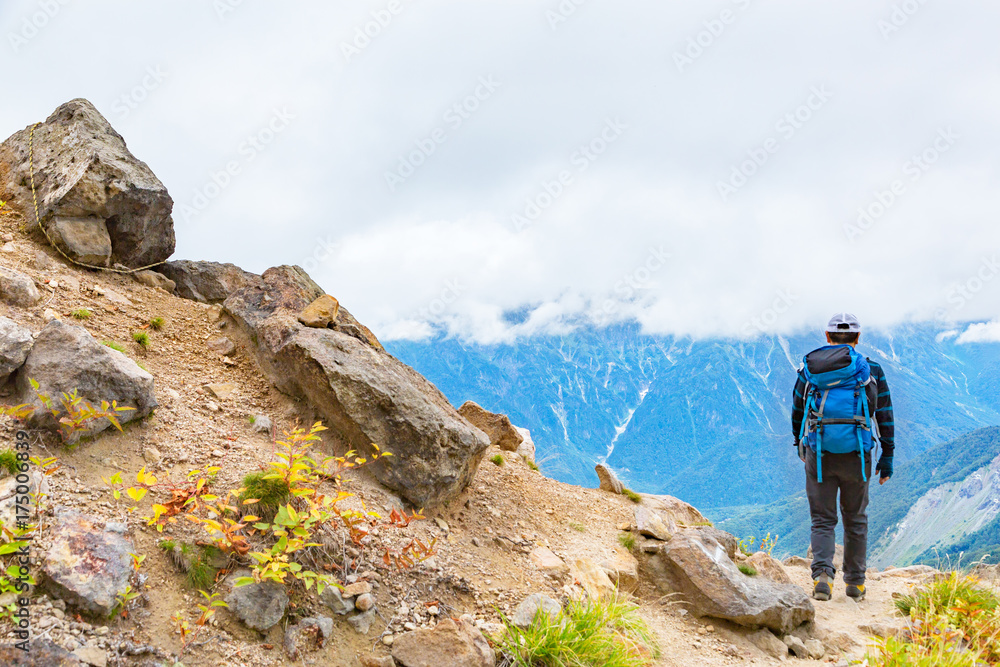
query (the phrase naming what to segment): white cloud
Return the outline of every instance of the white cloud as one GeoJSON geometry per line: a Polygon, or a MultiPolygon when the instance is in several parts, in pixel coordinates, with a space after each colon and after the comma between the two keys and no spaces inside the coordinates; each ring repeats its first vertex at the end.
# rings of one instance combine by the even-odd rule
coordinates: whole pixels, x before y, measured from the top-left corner
{"type": "Polygon", "coordinates": [[[957,339],[957,344],[982,343],[1000,343],[1000,321],[985,323],[978,323],[970,325],[957,339]]]}
{"type": "MultiPolygon", "coordinates": [[[[900,30],[883,37],[877,23],[890,17],[891,7],[859,0],[831,4],[792,2],[586,3],[553,30],[545,14],[559,3],[546,1],[405,0],[402,10],[348,63],[342,49],[386,2],[313,3],[307,11],[288,4],[242,2],[222,19],[208,2],[135,3],[124,0],[70,2],[16,54],[5,39],[7,69],[32,73],[0,105],[0,135],[26,126],[74,96],[88,96],[116,125],[134,151],[165,181],[178,205],[187,204],[277,109],[289,109],[296,117],[198,217],[177,221],[178,257],[232,261],[256,272],[280,263],[299,263],[379,335],[389,338],[428,336],[433,324],[486,342],[542,331],[561,331],[578,321],[636,318],[651,332],[743,335],[759,321],[774,332],[819,325],[838,309],[856,312],[868,326],[942,317],[966,322],[995,319],[999,281],[975,283],[1000,241],[997,154],[1000,132],[995,33],[1000,7],[986,0],[924,5],[900,30]],[[681,74],[672,57],[728,5],[739,17],[681,74]],[[517,231],[510,219],[563,173],[572,178],[528,229],[517,231]],[[393,193],[384,177],[440,127],[444,137],[393,193]],[[778,146],[725,203],[716,187],[771,140],[778,146]],[[148,67],[162,67],[167,77],[123,119],[114,102],[138,85],[148,67]],[[894,200],[853,244],[843,230],[888,192],[894,200]],[[585,146],[600,137],[609,117],[628,126],[592,160],[579,160],[585,146]],[[447,113],[474,93],[483,76],[501,83],[455,123],[447,113]],[[830,97],[787,130],[816,87],[828,89],[830,97]],[[946,152],[921,157],[949,126],[958,137],[946,152]],[[671,257],[646,278],[642,268],[658,247],[671,257]],[[934,162],[914,180],[914,155],[934,162]],[[954,295],[972,281],[971,299],[954,295]]],[[[36,0],[10,0],[0,5],[0,32],[6,38],[39,8],[36,0]]]]}

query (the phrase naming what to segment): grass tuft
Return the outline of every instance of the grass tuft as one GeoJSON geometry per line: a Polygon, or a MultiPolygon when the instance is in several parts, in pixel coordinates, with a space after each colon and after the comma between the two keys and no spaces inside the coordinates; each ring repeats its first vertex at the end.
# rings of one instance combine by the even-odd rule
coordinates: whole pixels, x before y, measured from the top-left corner
{"type": "Polygon", "coordinates": [[[744,575],[752,577],[757,576],[758,572],[754,567],[745,563],[739,563],[737,566],[740,572],[742,572],[744,575]]]}
{"type": "Polygon", "coordinates": [[[505,461],[502,455],[497,454],[488,459],[497,466],[504,466],[505,461]]]}
{"type": "Polygon", "coordinates": [[[574,530],[581,533],[586,533],[586,528],[583,524],[576,522],[570,522],[569,527],[574,530]]]}
{"type": "Polygon", "coordinates": [[[637,493],[627,488],[623,488],[622,495],[624,495],[631,501],[637,504],[641,502],[641,496],[637,493]]]}
{"type": "Polygon", "coordinates": [[[536,472],[540,472],[540,468],[535,462],[528,458],[524,458],[525,462],[530,469],[536,472]]]}
{"type": "Polygon", "coordinates": [[[276,479],[264,479],[268,473],[262,472],[254,472],[243,477],[242,486],[244,490],[239,497],[241,511],[245,514],[252,514],[267,522],[273,519],[279,507],[287,502],[290,496],[289,486],[284,480],[276,479]],[[259,499],[257,503],[244,504],[245,500],[259,499]]]}
{"type": "Polygon", "coordinates": [[[162,330],[165,324],[164,318],[160,317],[154,317],[149,320],[148,324],[151,330],[158,331],[162,330]]]}
{"type": "Polygon", "coordinates": [[[599,601],[571,601],[561,613],[549,616],[540,609],[529,629],[517,628],[507,617],[500,616],[507,631],[501,636],[492,638],[511,666],[522,667],[649,667],[660,654],[652,632],[638,614],[638,606],[624,599],[607,599],[599,601]]]}
{"type": "Polygon", "coordinates": [[[621,545],[629,551],[631,551],[635,548],[636,542],[636,538],[634,534],[630,532],[623,532],[618,535],[618,540],[621,545]]]}
{"type": "Polygon", "coordinates": [[[135,331],[132,335],[133,341],[137,344],[144,349],[149,349],[150,341],[148,333],[144,331],[135,331]]]}
{"type": "Polygon", "coordinates": [[[5,474],[0,474],[0,476],[16,475],[19,471],[19,465],[16,454],[12,449],[5,449],[0,452],[0,471],[7,473],[5,474]]]}
{"type": "Polygon", "coordinates": [[[92,312],[85,308],[81,308],[75,310],[71,312],[72,317],[77,320],[84,321],[89,320],[92,316],[92,312]]]}
{"type": "Polygon", "coordinates": [[[101,344],[112,349],[122,353],[126,353],[125,348],[120,344],[116,342],[112,341],[102,341],[101,344]]]}

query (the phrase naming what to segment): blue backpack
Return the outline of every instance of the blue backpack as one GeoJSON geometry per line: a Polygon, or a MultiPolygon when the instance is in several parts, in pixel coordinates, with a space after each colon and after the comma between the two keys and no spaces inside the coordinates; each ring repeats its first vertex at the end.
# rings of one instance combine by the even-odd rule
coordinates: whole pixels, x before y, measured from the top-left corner
{"type": "Polygon", "coordinates": [[[863,455],[873,449],[877,436],[877,425],[873,418],[876,405],[877,391],[868,360],[849,345],[833,345],[820,348],[805,356],[800,373],[807,384],[804,392],[805,412],[799,437],[800,447],[807,447],[816,452],[818,481],[822,482],[822,453],[857,453],[862,459],[862,478],[867,481],[863,455]]]}

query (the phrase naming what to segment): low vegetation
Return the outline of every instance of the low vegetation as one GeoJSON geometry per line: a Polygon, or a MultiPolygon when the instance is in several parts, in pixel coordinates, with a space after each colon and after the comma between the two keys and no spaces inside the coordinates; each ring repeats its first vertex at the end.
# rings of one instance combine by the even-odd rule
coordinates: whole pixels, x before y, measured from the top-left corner
{"type": "Polygon", "coordinates": [[[977,667],[981,665],[1000,665],[1000,597],[976,578],[953,572],[896,601],[896,606],[900,614],[909,618],[909,631],[902,637],[892,637],[882,640],[868,654],[868,664],[884,667],[977,667]]]}
{"type": "Polygon", "coordinates": [[[142,349],[148,349],[150,344],[150,339],[148,333],[144,331],[135,331],[132,335],[133,341],[139,345],[142,349]]]}
{"type": "Polygon", "coordinates": [[[165,319],[157,316],[150,319],[148,323],[149,328],[154,331],[158,331],[162,330],[165,325],[165,319]]]}
{"type": "Polygon", "coordinates": [[[748,564],[744,563],[738,563],[737,566],[740,572],[747,576],[753,577],[758,575],[757,570],[752,566],[748,564]]]}
{"type": "Polygon", "coordinates": [[[126,352],[125,348],[120,344],[114,341],[102,341],[101,344],[112,349],[125,354],[126,352]]]}
{"type": "Polygon", "coordinates": [[[636,542],[636,538],[634,534],[630,532],[623,532],[618,535],[618,540],[621,545],[628,550],[631,551],[635,548],[636,542]]]}
{"type": "Polygon", "coordinates": [[[289,486],[284,480],[280,479],[269,478],[265,472],[257,472],[246,475],[242,482],[243,490],[239,497],[241,504],[250,499],[257,499],[257,503],[252,503],[254,513],[260,517],[268,520],[273,519],[279,507],[288,501],[290,494],[289,486]]]}
{"type": "Polygon", "coordinates": [[[627,488],[623,488],[622,495],[624,495],[632,502],[638,504],[642,501],[641,496],[637,493],[627,488]]]}
{"type": "Polygon", "coordinates": [[[583,601],[571,601],[562,612],[553,616],[539,610],[531,626],[526,629],[517,628],[509,619],[501,616],[506,632],[493,640],[510,665],[521,667],[646,667],[653,664],[659,654],[652,632],[639,615],[637,606],[626,599],[608,599],[596,601],[589,600],[583,601]]]}
{"type": "Polygon", "coordinates": [[[84,321],[91,319],[92,315],[91,310],[84,308],[73,310],[71,314],[73,318],[77,320],[84,321]]]}
{"type": "Polygon", "coordinates": [[[497,454],[489,458],[491,462],[498,466],[504,466],[505,461],[502,455],[497,454]]]}
{"type": "Polygon", "coordinates": [[[0,452],[0,477],[15,475],[19,470],[19,466],[16,453],[11,449],[5,449],[0,452]]]}

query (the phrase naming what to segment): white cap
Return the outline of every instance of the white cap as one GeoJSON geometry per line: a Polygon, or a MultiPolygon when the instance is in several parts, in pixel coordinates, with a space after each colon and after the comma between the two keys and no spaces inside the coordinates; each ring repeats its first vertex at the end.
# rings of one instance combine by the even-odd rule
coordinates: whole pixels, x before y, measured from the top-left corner
{"type": "Polygon", "coordinates": [[[857,333],[861,332],[861,324],[857,317],[852,314],[844,312],[836,314],[831,318],[826,328],[826,332],[833,333],[838,332],[857,333]]]}

